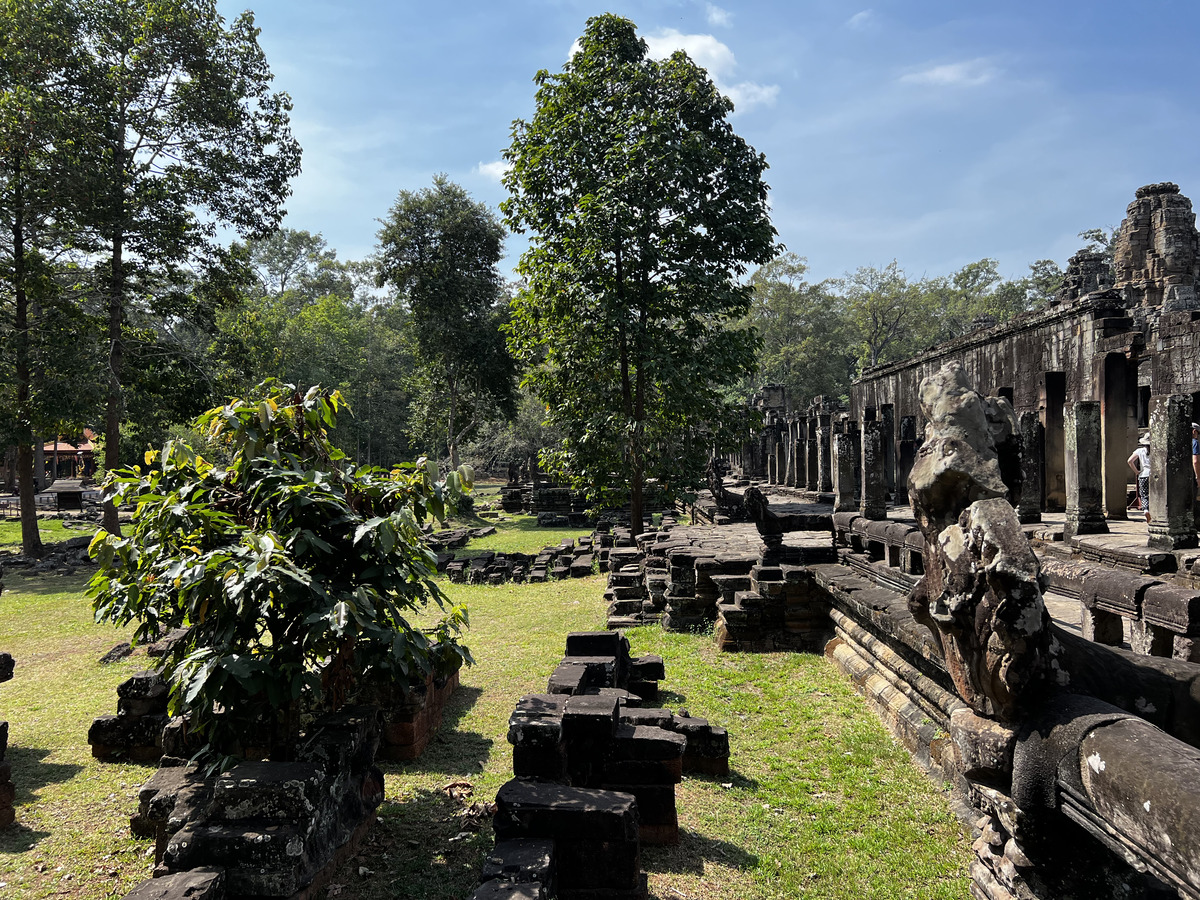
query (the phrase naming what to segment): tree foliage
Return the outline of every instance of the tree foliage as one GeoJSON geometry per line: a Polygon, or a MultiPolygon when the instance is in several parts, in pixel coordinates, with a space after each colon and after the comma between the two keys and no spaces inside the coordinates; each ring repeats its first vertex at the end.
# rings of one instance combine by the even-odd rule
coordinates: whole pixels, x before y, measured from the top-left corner
{"type": "MultiPolygon", "coordinates": [[[[258,42],[252,14],[244,13],[227,26],[213,0],[138,0],[119,3],[78,2],[84,10],[83,43],[88,55],[87,83],[82,102],[92,121],[94,201],[87,211],[93,233],[106,256],[109,374],[106,421],[106,465],[113,469],[119,461],[125,362],[123,324],[137,288],[199,251],[210,250],[219,224],[247,235],[266,234],[278,224],[291,179],[299,170],[300,150],[289,129],[290,98],[269,88],[272,77],[258,42]]],[[[105,527],[116,530],[115,509],[105,508],[105,527]]]]}
{"type": "Polygon", "coordinates": [[[762,345],[758,354],[758,382],[784,384],[788,396],[796,402],[803,402],[818,395],[836,398],[847,394],[857,363],[847,322],[837,296],[828,282],[811,283],[806,280],[807,262],[793,253],[785,253],[757,269],[749,279],[753,290],[751,307],[744,322],[762,337],[762,345]]]}
{"type": "Polygon", "coordinates": [[[86,382],[91,356],[84,342],[90,329],[78,301],[79,274],[66,257],[87,199],[86,170],[77,136],[87,131],[87,119],[79,112],[83,89],[80,42],[81,22],[76,5],[62,0],[3,0],[0,4],[0,335],[0,407],[0,438],[16,446],[17,481],[21,500],[23,551],[28,555],[41,555],[35,508],[34,442],[44,435],[73,430],[88,411],[87,391],[62,390],[72,380],[86,382]]]}
{"type": "Polygon", "coordinates": [[[482,422],[514,415],[516,372],[501,330],[506,318],[503,283],[497,266],[503,251],[504,229],[487,205],[473,201],[461,187],[437,175],[432,187],[417,191],[401,191],[379,233],[378,286],[391,285],[409,311],[408,330],[416,365],[410,384],[415,395],[414,422],[417,432],[446,445],[452,468],[459,466],[459,447],[482,422]]]}
{"type": "Polygon", "coordinates": [[[651,59],[632,22],[610,14],[589,19],[578,48],[560,74],[537,73],[536,112],[530,121],[515,121],[505,180],[511,196],[501,206],[512,229],[531,232],[531,244],[518,269],[527,282],[514,301],[509,347],[531,367],[528,382],[548,407],[547,419],[564,433],[563,441],[547,460],[553,469],[607,502],[630,501],[634,523],[642,519],[642,495],[646,479],[656,478],[670,495],[696,483],[713,442],[720,441],[734,414],[722,389],[750,372],[757,343],[751,330],[729,328],[748,310],[751,289],[738,281],[750,264],[763,264],[775,254],[774,233],[767,213],[766,160],[735,134],[727,119],[733,105],[682,50],[661,61],[651,59]]]}
{"type": "Polygon", "coordinates": [[[247,747],[267,747],[276,758],[290,753],[304,712],[339,703],[347,677],[358,685],[373,679],[411,683],[470,658],[457,638],[467,620],[465,608],[449,603],[434,580],[437,565],[419,530],[426,518],[439,518],[474,477],[466,467],[438,483],[436,466],[420,462],[391,470],[352,466],[327,438],[345,404],[339,393],[314,387],[302,394],[289,386],[265,385],[257,396],[210,410],[197,420],[196,429],[229,447],[229,464],[214,465],[177,440],[146,454],[146,466],[113,472],[107,490],[115,501],[136,505],[131,534],[123,538],[101,530],[90,548],[100,567],[90,586],[98,622],[137,623],[135,641],[152,640],[165,629],[188,628],[187,636],[162,662],[171,687],[171,712],[189,716],[191,728],[221,753],[241,753],[247,747]],[[432,603],[444,613],[431,629],[417,628],[409,618],[432,603]]]}

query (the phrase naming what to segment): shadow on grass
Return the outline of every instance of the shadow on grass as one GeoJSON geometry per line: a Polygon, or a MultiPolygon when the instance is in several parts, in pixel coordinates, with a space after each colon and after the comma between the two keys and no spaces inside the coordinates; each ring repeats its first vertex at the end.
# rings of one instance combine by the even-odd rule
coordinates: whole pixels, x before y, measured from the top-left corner
{"type": "Polygon", "coordinates": [[[7,577],[4,594],[23,594],[41,596],[71,592],[78,593],[83,591],[92,573],[90,570],[72,575],[43,574],[27,577],[7,577]]]}
{"type": "MultiPolygon", "coordinates": [[[[472,775],[481,771],[490,754],[493,740],[477,732],[459,730],[459,724],[483,694],[483,689],[471,686],[459,686],[446,705],[441,726],[423,753],[415,760],[399,764],[392,764],[406,772],[443,773],[457,775],[472,775]]],[[[389,771],[388,764],[382,764],[385,771],[389,771]]]]}
{"type": "Polygon", "coordinates": [[[363,900],[403,897],[413,900],[441,900],[468,896],[477,883],[483,854],[493,846],[490,809],[484,802],[492,798],[472,795],[453,797],[440,790],[419,790],[401,799],[387,799],[379,809],[379,818],[357,854],[342,867],[333,880],[353,890],[343,894],[363,900]],[[357,871],[362,865],[372,872],[366,880],[357,871]]]}
{"type": "Polygon", "coordinates": [[[678,713],[678,707],[687,703],[687,698],[685,694],[681,694],[674,691],[660,689],[655,704],[659,708],[668,708],[678,713]]]}
{"type": "Polygon", "coordinates": [[[17,791],[16,810],[17,821],[9,828],[0,830],[0,853],[18,853],[27,852],[39,841],[49,836],[49,832],[34,830],[21,822],[22,807],[27,806],[33,794],[46,785],[61,783],[69,780],[82,771],[83,767],[72,763],[53,763],[44,761],[51,751],[45,749],[10,746],[5,760],[11,765],[11,779],[17,791]]]}
{"type": "Polygon", "coordinates": [[[4,829],[0,829],[0,853],[7,854],[14,854],[25,853],[35,849],[38,842],[50,836],[50,832],[31,829],[20,821],[20,808],[17,812],[17,822],[4,829]]]}
{"type": "Polygon", "coordinates": [[[676,846],[664,847],[643,846],[642,851],[643,867],[650,872],[664,874],[703,874],[706,861],[742,870],[750,870],[758,865],[758,857],[727,841],[719,840],[682,828],[679,833],[679,842],[676,846]]]}
{"type": "Polygon", "coordinates": [[[33,793],[47,785],[66,782],[83,770],[83,766],[73,763],[45,762],[50,753],[49,750],[10,745],[6,759],[12,766],[12,780],[18,789],[18,799],[22,793],[33,793]]]}

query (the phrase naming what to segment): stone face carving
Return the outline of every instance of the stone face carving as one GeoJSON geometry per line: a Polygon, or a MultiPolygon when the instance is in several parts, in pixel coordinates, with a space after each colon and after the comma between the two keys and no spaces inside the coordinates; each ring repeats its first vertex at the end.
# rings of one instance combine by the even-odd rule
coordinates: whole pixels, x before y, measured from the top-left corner
{"type": "Polygon", "coordinates": [[[1008,500],[995,439],[1007,445],[1015,430],[1012,412],[1006,401],[983,397],[968,387],[962,367],[951,362],[921,384],[921,405],[928,420],[927,435],[909,479],[917,521],[925,537],[924,575],[909,597],[910,610],[940,641],[946,665],[960,697],[978,714],[1012,722],[1029,690],[1042,682],[1051,663],[1050,618],[1041,595],[1039,566],[1008,500]]]}
{"type": "Polygon", "coordinates": [[[1180,194],[1177,184],[1159,183],[1139,188],[1114,243],[1114,275],[1116,286],[1128,305],[1163,306],[1169,309],[1191,309],[1196,307],[1196,282],[1200,272],[1200,236],[1195,227],[1195,217],[1189,199],[1180,194]]]}

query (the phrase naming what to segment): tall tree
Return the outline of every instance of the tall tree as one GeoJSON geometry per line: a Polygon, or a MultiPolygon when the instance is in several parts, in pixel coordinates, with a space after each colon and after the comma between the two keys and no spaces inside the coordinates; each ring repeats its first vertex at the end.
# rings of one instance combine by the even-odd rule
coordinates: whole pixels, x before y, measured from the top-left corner
{"type": "Polygon", "coordinates": [[[847,330],[838,298],[831,292],[826,282],[812,283],[806,280],[807,262],[793,253],[785,253],[762,266],[751,275],[752,304],[745,321],[762,336],[762,346],[758,355],[758,378],[763,382],[784,384],[792,402],[801,403],[818,395],[837,397],[848,393],[857,360],[849,345],[847,330]]]}
{"type": "Polygon", "coordinates": [[[34,440],[41,440],[39,430],[60,420],[67,408],[50,385],[54,376],[45,370],[48,363],[58,372],[70,359],[82,359],[82,353],[44,354],[48,339],[71,341],[71,329],[58,328],[79,309],[64,290],[63,268],[56,261],[69,242],[86,195],[77,136],[87,128],[80,111],[79,21],[74,4],[63,0],[0,0],[0,289],[4,383],[13,390],[6,394],[0,425],[5,444],[15,443],[17,476],[21,510],[23,552],[35,556],[41,553],[35,506],[34,440]]]}
{"type": "Polygon", "coordinates": [[[452,469],[459,466],[459,446],[480,423],[500,412],[506,418],[515,412],[515,366],[505,347],[501,326],[504,322],[503,283],[497,266],[503,252],[504,228],[485,204],[474,202],[462,188],[437,175],[432,187],[416,191],[401,191],[378,235],[380,245],[377,284],[393,286],[409,308],[411,333],[418,367],[414,384],[430,418],[441,421],[452,469]]]}
{"type": "Polygon", "coordinates": [[[721,390],[753,369],[756,339],[752,330],[728,328],[747,313],[751,291],[738,277],[775,255],[774,233],[767,211],[766,160],[735,133],[726,118],[734,106],[682,50],[661,61],[651,59],[632,22],[612,14],[589,19],[577,50],[559,74],[537,73],[536,111],[531,121],[515,121],[505,182],[512,196],[501,206],[512,229],[531,232],[531,245],[519,264],[527,285],[515,299],[509,346],[532,367],[528,380],[548,407],[548,419],[565,434],[560,451],[548,458],[554,468],[605,501],[629,499],[634,527],[643,522],[643,496],[647,479],[656,478],[669,494],[697,483],[716,434],[732,421],[733,406],[721,390]]]}
{"type": "MultiPolygon", "coordinates": [[[[279,223],[289,181],[299,170],[300,150],[289,129],[290,98],[269,88],[272,77],[258,42],[252,14],[244,13],[227,26],[213,0],[128,0],[87,4],[84,45],[91,59],[90,81],[84,101],[97,126],[96,203],[92,216],[95,231],[106,251],[109,376],[105,432],[107,468],[115,469],[119,463],[125,357],[123,327],[134,288],[160,267],[174,265],[210,247],[220,224],[247,235],[266,234],[279,223]]],[[[104,509],[104,528],[117,531],[116,511],[110,502],[104,509]]]]}
{"type": "Polygon", "coordinates": [[[930,320],[921,288],[909,280],[894,259],[882,269],[871,266],[861,267],[841,280],[839,285],[848,320],[859,347],[860,367],[866,368],[905,358],[923,346],[922,337],[927,337],[930,320]]]}

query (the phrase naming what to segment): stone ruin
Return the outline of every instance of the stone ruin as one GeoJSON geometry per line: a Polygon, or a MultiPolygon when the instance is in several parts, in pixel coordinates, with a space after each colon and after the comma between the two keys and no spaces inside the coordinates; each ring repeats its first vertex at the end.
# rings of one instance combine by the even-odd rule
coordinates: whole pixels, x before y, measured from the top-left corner
{"type": "MultiPolygon", "coordinates": [[[[724,650],[823,648],[933,779],[954,786],[957,806],[975,834],[972,895],[993,900],[1046,900],[1065,896],[1200,897],[1200,668],[1193,662],[1200,633],[1200,590],[1188,568],[1146,573],[1161,555],[1124,553],[1122,570],[1089,559],[1079,550],[1090,537],[1086,497],[1100,479],[1076,462],[1068,492],[1068,537],[1020,511],[1030,476],[1022,423],[1006,397],[985,397],[973,390],[966,369],[951,362],[920,384],[922,434],[907,426],[899,434],[911,441],[904,490],[893,491],[898,503],[912,498],[913,510],[878,508],[865,485],[888,482],[885,459],[863,446],[872,441],[870,422],[850,431],[858,438],[858,507],[828,514],[832,499],[823,491],[777,484],[740,492],[759,513],[753,533],[741,534],[741,553],[760,555],[752,582],[757,597],[732,604],[709,589],[691,591],[697,614],[715,620],[714,637],[724,650]],[[771,536],[783,531],[782,548],[816,538],[783,510],[824,499],[835,555],[769,566],[771,536]],[[779,595],[794,619],[758,620],[762,630],[743,641],[736,631],[739,619],[779,595]],[[1060,603],[1079,603],[1083,635],[1064,629],[1049,615],[1047,591],[1060,603]],[[1128,628],[1133,651],[1118,648],[1128,628]]],[[[723,525],[691,538],[691,546],[720,545],[727,559],[736,553],[738,525],[723,525]]],[[[1096,445],[1087,406],[1073,410],[1076,448],[1096,445]]],[[[665,537],[654,533],[637,543],[648,550],[665,537]]],[[[641,562],[643,587],[652,571],[648,553],[641,562]]],[[[1178,415],[1158,429],[1179,432],[1178,415]]],[[[696,585],[706,567],[692,563],[696,585]]],[[[1175,548],[1172,562],[1190,552],[1175,548]]]]}
{"type": "Polygon", "coordinates": [[[1178,185],[1171,183],[1157,183],[1138,188],[1135,201],[1130,204],[1113,247],[1113,263],[1115,280],[1126,303],[1132,306],[1162,307],[1164,311],[1197,309],[1196,283],[1200,272],[1200,242],[1195,227],[1195,218],[1190,201],[1180,193],[1178,185]]]}
{"type": "Polygon", "coordinates": [[[642,707],[657,698],[659,681],[666,676],[662,658],[654,655],[630,658],[628,640],[619,632],[581,632],[567,635],[566,655],[549,680],[546,693],[522,696],[509,720],[508,740],[513,746],[514,778],[497,792],[494,826],[497,844],[488,858],[472,900],[519,897],[582,900],[599,897],[638,900],[647,896],[646,876],[640,867],[641,844],[673,844],[679,841],[675,789],[685,772],[724,777],[728,773],[729,743],[726,731],[681,711],[642,707]]]}

